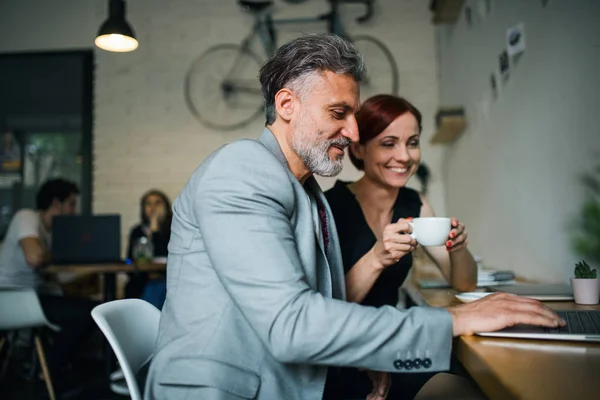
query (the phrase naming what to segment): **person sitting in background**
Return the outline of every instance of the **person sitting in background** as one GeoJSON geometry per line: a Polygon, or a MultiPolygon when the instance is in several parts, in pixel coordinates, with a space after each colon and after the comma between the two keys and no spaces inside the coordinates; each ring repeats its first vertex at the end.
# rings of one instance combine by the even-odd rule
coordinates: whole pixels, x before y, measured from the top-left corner
{"type": "MultiPolygon", "coordinates": [[[[399,301],[398,289],[404,282],[412,266],[412,252],[418,244],[410,235],[411,229],[409,222],[412,218],[436,216],[425,196],[406,186],[412,176],[417,172],[421,158],[420,142],[421,124],[421,113],[407,100],[389,95],[377,95],[366,100],[362,105],[357,118],[360,140],[349,146],[349,157],[354,166],[365,173],[358,181],[351,183],[339,181],[325,194],[331,207],[339,236],[345,273],[347,300],[366,305],[378,307],[386,305],[395,306],[399,301]]],[[[476,287],[477,273],[476,263],[467,248],[467,231],[462,222],[452,218],[452,227],[445,247],[424,247],[426,252],[439,268],[446,279],[458,291],[471,291],[476,287]]],[[[412,398],[433,374],[400,374],[394,373],[389,398],[412,398]]],[[[366,374],[355,369],[343,369],[339,377],[340,389],[348,397],[363,397],[370,393],[372,386],[371,381],[366,374]]]]}
{"type": "Polygon", "coordinates": [[[36,201],[36,209],[22,209],[17,212],[11,221],[0,252],[0,287],[13,287],[36,288],[43,311],[49,321],[61,327],[61,331],[54,334],[52,344],[47,350],[47,361],[54,382],[58,383],[64,375],[66,367],[73,361],[79,347],[92,333],[95,326],[90,314],[95,303],[89,300],[61,296],[59,286],[43,275],[44,268],[51,260],[50,248],[52,223],[55,216],[75,214],[79,189],[75,183],[62,179],[53,179],[44,183],[37,192],[36,201]]]}
{"type": "MultiPolygon", "coordinates": [[[[141,223],[133,227],[130,232],[127,256],[132,262],[146,262],[154,258],[166,258],[168,253],[167,247],[170,238],[172,214],[170,199],[161,191],[153,189],[143,195],[140,202],[140,215],[141,223]]],[[[145,273],[130,274],[125,290],[125,298],[139,297],[151,303],[161,310],[166,296],[166,284],[164,276],[151,276],[145,273]]]]}

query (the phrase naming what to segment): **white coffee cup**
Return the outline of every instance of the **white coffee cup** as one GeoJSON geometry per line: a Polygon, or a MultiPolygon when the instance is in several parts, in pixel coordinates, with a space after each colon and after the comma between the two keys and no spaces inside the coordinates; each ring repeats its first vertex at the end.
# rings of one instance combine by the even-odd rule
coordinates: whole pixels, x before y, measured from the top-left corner
{"type": "Polygon", "coordinates": [[[421,246],[440,246],[444,245],[448,239],[448,236],[451,229],[451,219],[446,217],[424,217],[422,218],[416,218],[409,222],[413,230],[411,237],[415,238],[421,246]]]}

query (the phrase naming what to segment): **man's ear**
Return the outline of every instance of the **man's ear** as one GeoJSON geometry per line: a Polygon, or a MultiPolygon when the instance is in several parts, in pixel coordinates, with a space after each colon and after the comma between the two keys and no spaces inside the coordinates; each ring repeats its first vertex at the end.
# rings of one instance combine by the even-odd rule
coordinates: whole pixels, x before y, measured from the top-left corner
{"type": "Polygon", "coordinates": [[[354,157],[360,160],[363,160],[364,156],[364,146],[358,142],[352,142],[350,145],[349,149],[354,157]]]}
{"type": "Polygon", "coordinates": [[[287,88],[283,88],[277,92],[275,96],[275,101],[274,103],[277,115],[285,121],[288,122],[290,121],[294,113],[295,109],[297,105],[297,98],[292,91],[287,88]]]}

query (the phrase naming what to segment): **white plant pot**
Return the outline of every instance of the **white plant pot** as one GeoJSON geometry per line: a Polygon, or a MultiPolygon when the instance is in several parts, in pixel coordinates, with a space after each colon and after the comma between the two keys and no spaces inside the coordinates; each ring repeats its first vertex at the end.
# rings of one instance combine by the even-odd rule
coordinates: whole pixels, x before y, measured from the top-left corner
{"type": "Polygon", "coordinates": [[[594,305],[600,303],[600,278],[590,279],[585,279],[571,278],[571,283],[573,291],[575,303],[585,305],[594,305]]]}

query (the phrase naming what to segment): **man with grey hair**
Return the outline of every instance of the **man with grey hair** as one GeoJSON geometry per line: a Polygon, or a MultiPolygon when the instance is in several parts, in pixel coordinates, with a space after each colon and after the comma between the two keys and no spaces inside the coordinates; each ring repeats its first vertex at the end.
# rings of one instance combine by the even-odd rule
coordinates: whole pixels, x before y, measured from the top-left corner
{"type": "MultiPolygon", "coordinates": [[[[266,127],[258,140],[242,140],[226,145],[210,155],[194,173],[174,203],[172,228],[167,267],[167,297],[162,311],[157,347],[149,372],[145,399],[209,399],[312,400],[322,398],[328,366],[349,366],[378,371],[403,371],[416,364],[414,371],[448,370],[453,336],[484,329],[490,330],[525,321],[554,326],[557,315],[528,299],[527,312],[519,310],[520,301],[512,301],[511,308],[492,298],[453,309],[417,308],[403,311],[387,306],[376,309],[346,302],[343,269],[337,234],[327,202],[313,175],[332,176],[340,172],[345,148],[358,137],[355,115],[359,107],[359,82],[365,74],[362,57],[350,43],[332,34],[303,36],[281,47],[260,71],[266,111],[266,127]]],[[[376,377],[372,399],[386,398],[387,381],[376,377]]]]}

